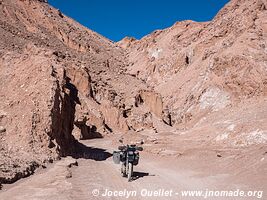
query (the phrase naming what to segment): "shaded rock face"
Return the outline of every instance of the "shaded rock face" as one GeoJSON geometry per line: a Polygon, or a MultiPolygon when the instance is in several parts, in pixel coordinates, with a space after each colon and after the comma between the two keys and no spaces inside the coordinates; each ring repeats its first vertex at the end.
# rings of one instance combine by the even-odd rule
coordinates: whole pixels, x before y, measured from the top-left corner
{"type": "Polygon", "coordinates": [[[80,129],[80,134],[77,139],[84,140],[89,139],[100,138],[104,137],[100,134],[102,133],[97,132],[97,129],[95,125],[94,127],[94,125],[90,127],[91,126],[86,125],[86,123],[84,122],[78,122],[74,124],[80,129]]]}
{"type": "Polygon", "coordinates": [[[55,93],[54,106],[52,110],[52,138],[50,139],[54,139],[58,145],[59,149],[58,148],[59,154],[63,156],[68,155],[76,151],[74,149],[75,140],[72,134],[73,126],[74,126],[75,110],[76,104],[80,104],[78,96],[78,91],[75,85],[70,82],[70,78],[64,73],[62,90],[61,91],[58,84],[55,93]]]}

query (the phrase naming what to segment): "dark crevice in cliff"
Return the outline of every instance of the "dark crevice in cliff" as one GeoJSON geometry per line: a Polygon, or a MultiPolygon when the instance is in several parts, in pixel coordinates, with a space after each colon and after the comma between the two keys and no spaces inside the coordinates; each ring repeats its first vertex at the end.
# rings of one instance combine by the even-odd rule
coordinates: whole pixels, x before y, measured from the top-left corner
{"type": "Polygon", "coordinates": [[[74,124],[75,114],[75,108],[77,103],[80,103],[78,96],[78,91],[76,87],[70,82],[70,78],[66,77],[64,73],[64,81],[62,89],[59,83],[60,82],[56,81],[56,87],[54,101],[54,106],[52,112],[52,139],[55,139],[58,146],[58,151],[60,156],[64,156],[69,155],[75,153],[75,145],[77,142],[72,134],[74,124]]]}

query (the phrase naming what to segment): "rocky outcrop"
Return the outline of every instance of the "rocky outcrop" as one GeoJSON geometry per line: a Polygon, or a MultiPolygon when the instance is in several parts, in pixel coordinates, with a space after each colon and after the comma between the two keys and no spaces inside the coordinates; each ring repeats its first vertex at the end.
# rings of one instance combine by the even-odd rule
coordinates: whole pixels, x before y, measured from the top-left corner
{"type": "Polygon", "coordinates": [[[0,8],[0,53],[1,57],[0,62],[0,124],[1,128],[0,139],[0,158],[2,162],[0,170],[1,182],[13,182],[20,178],[31,174],[37,166],[43,166],[61,156],[74,155],[81,149],[77,139],[89,139],[128,130],[126,119],[123,114],[123,106],[125,102],[132,98],[130,95],[126,97],[125,93],[133,94],[135,89],[129,89],[124,92],[122,88],[126,79],[130,85],[145,87],[143,83],[123,73],[125,64],[124,52],[110,41],[96,33],[83,27],[76,22],[64,16],[57,10],[44,3],[38,1],[2,0],[0,8]],[[29,167],[32,163],[36,163],[35,167],[29,167]]]}
{"type": "Polygon", "coordinates": [[[2,126],[0,126],[0,133],[6,132],[6,128],[5,128],[2,126]]]}
{"type": "MultiPolygon", "coordinates": [[[[150,86],[154,88],[153,92],[161,95],[162,99],[162,105],[152,103],[150,109],[157,113],[158,116],[163,113],[163,118],[164,122],[177,128],[187,123],[189,128],[209,112],[217,112],[221,110],[226,109],[248,99],[257,97],[262,98],[266,96],[266,75],[265,65],[266,55],[264,51],[266,40],[266,24],[263,19],[266,17],[266,2],[259,0],[251,1],[237,0],[233,0],[226,5],[211,22],[200,23],[189,21],[177,22],[172,27],[154,32],[138,41],[130,40],[123,40],[117,43],[127,50],[129,63],[127,67],[127,72],[140,79],[144,80],[150,86]]],[[[140,95],[135,98],[139,105],[145,102],[143,97],[140,95]]],[[[155,101],[156,97],[150,95],[148,102],[155,101]]]]}
{"type": "Polygon", "coordinates": [[[143,90],[136,96],[136,100],[135,104],[138,108],[138,105],[143,104],[143,103],[147,105],[148,106],[150,111],[156,115],[156,116],[160,118],[162,117],[163,109],[163,104],[161,95],[153,91],[149,91],[143,90]]]}

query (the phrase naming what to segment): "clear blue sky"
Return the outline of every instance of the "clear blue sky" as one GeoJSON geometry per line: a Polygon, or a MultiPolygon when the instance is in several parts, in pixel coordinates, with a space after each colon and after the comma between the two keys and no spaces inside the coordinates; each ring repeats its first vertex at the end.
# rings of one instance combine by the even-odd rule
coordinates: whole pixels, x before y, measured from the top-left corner
{"type": "Polygon", "coordinates": [[[180,21],[190,19],[196,21],[210,21],[216,14],[229,0],[49,0],[49,3],[56,8],[60,9],[63,13],[89,28],[97,32],[114,41],[118,41],[126,36],[131,36],[139,39],[157,29],[162,29],[173,25],[176,21],[180,21]]]}

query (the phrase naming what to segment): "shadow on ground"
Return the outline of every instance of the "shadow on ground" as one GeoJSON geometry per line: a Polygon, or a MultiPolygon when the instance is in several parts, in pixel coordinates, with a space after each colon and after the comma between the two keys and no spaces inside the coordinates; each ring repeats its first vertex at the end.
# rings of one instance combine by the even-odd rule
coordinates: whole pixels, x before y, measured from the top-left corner
{"type": "Polygon", "coordinates": [[[89,159],[97,161],[103,161],[107,159],[113,155],[106,150],[106,149],[91,147],[89,147],[79,142],[78,141],[76,153],[75,153],[71,156],[76,159],[81,158],[85,159],[89,159]]]}
{"type": "Polygon", "coordinates": [[[142,178],[148,176],[156,176],[145,172],[135,172],[137,171],[133,172],[132,181],[136,180],[140,178],[142,178]]]}

